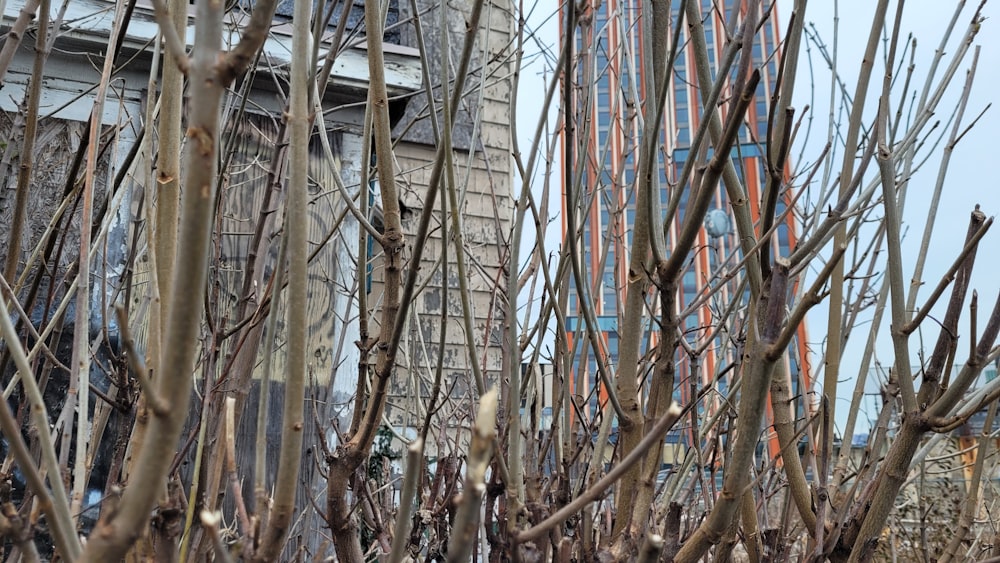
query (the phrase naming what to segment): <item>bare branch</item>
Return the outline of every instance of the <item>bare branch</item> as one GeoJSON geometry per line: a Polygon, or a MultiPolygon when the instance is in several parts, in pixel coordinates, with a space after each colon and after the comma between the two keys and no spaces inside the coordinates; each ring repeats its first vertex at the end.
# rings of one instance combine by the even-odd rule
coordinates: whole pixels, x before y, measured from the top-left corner
{"type": "Polygon", "coordinates": [[[515,537],[518,544],[537,540],[554,527],[560,524],[578,512],[582,507],[598,498],[612,485],[621,478],[629,467],[642,459],[654,443],[662,439],[664,433],[672,427],[682,415],[680,407],[674,403],[661,418],[640,441],[636,447],[603,477],[584,492],[576,496],[571,502],[549,517],[535,526],[517,533],[515,537]]]}
{"type": "Polygon", "coordinates": [[[498,391],[494,388],[481,397],[480,404],[472,434],[472,441],[469,448],[468,461],[462,496],[456,516],[456,529],[448,550],[448,560],[460,563],[469,561],[479,524],[479,515],[482,497],[485,492],[485,478],[488,465],[493,454],[492,449],[498,403],[498,391]]]}

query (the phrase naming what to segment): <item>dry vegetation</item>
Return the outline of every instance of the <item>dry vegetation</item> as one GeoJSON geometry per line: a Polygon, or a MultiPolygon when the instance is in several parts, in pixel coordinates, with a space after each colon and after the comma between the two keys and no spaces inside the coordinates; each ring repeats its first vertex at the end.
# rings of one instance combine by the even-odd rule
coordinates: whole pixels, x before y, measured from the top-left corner
{"type": "MultiPolygon", "coordinates": [[[[269,69],[281,108],[269,113],[254,105],[247,77],[270,64],[257,56],[269,36],[277,1],[257,0],[232,46],[230,7],[214,0],[194,1],[194,46],[184,45],[185,0],[153,0],[164,49],[162,59],[136,47],[125,33],[134,5],[108,2],[114,23],[106,48],[89,53],[91,120],[61,122],[39,107],[58,69],[48,61],[63,34],[75,28],[49,0],[26,0],[0,51],[0,81],[18,56],[31,75],[16,108],[3,116],[3,382],[0,529],[5,560],[183,560],[496,561],[774,561],[965,560],[1000,556],[990,453],[1000,379],[976,388],[980,372],[997,358],[1000,305],[995,286],[977,294],[969,282],[981,245],[996,245],[985,210],[970,210],[965,245],[953,248],[942,271],[924,271],[934,225],[936,201],[948,190],[948,160],[980,108],[965,108],[977,68],[981,7],[942,6],[941,46],[927,70],[907,66],[914,48],[899,25],[904,3],[877,2],[868,41],[857,82],[818,84],[846,117],[806,144],[803,112],[790,106],[807,43],[823,65],[836,54],[805,28],[806,1],[791,1],[776,62],[765,138],[746,138],[747,111],[766,65],[751,53],[755,35],[776,16],[758,0],[727,12],[718,2],[647,0],[641,19],[608,24],[641,26],[650,38],[648,84],[608,94],[624,108],[621,126],[637,134],[633,184],[589,177],[591,120],[575,109],[597,94],[596,44],[575,40],[595,31],[587,1],[561,11],[562,48],[548,53],[543,109],[531,146],[519,146],[516,122],[492,139],[483,94],[507,99],[507,118],[517,113],[517,83],[535,41],[517,2],[475,0],[462,7],[460,32],[436,2],[412,1],[404,19],[425,62],[422,89],[410,94],[433,131],[421,182],[410,178],[387,76],[386,6],[364,1],[364,23],[347,25],[352,4],[295,1],[288,69],[269,69]],[[603,290],[582,260],[583,220],[593,204],[622,191],[635,218],[619,263],[618,358],[598,361],[596,378],[581,376],[590,357],[608,358],[590,294],[603,290]],[[842,362],[844,341],[891,336],[895,356],[877,425],[864,453],[834,440],[834,397],[850,394],[838,380],[855,373],[859,391],[871,366],[871,349],[857,365],[842,362]],[[355,173],[340,169],[347,150],[331,144],[323,111],[333,61],[363,41],[368,63],[355,173]],[[677,301],[718,186],[724,191],[735,233],[695,304],[677,301]],[[674,131],[662,132],[676,57],[691,57],[702,108],[684,167],[673,167],[674,131]],[[792,382],[788,348],[813,307],[829,308],[823,382],[792,382]],[[120,98],[122,69],[146,75],[149,82],[140,127],[107,127],[104,117],[120,98]],[[917,263],[905,263],[901,250],[903,204],[930,207],[917,263]],[[753,203],[729,149],[756,142],[768,171],[753,203]],[[932,435],[948,435],[986,408],[987,423],[973,455],[928,442],[932,435]],[[466,211],[471,200],[497,206],[495,243],[475,242],[466,211]],[[729,29],[729,39],[710,66],[702,26],[707,17],[729,29]],[[906,199],[913,171],[936,163],[938,184],[906,199]],[[460,334],[461,380],[445,374],[446,339],[460,334]],[[661,464],[666,435],[686,435],[686,445],[667,472],[661,464]],[[433,289],[440,311],[420,310],[420,346],[411,345],[419,295],[433,289]],[[774,233],[791,219],[799,226],[797,244],[782,255],[774,233]],[[936,489],[927,475],[960,473],[967,462],[969,478],[936,489]],[[565,236],[552,249],[554,205],[560,193],[565,236]],[[480,258],[483,244],[500,245],[495,270],[480,258]],[[710,311],[694,332],[683,322],[698,306],[710,311]],[[502,304],[484,316],[476,294],[502,304]],[[445,54],[431,64],[424,38],[445,54]],[[415,190],[421,207],[408,210],[405,192],[415,190]],[[571,327],[566,315],[576,299],[580,321],[571,327]],[[352,391],[338,404],[332,380],[352,391]],[[955,107],[941,107],[945,92],[958,93],[955,107]],[[264,146],[247,157],[245,136],[264,146]],[[486,38],[499,29],[507,35],[499,46],[486,38]],[[470,175],[492,186],[472,192],[470,175]],[[533,368],[551,363],[551,378],[533,368]]],[[[855,392],[844,436],[853,436],[861,393],[855,392]]]]}

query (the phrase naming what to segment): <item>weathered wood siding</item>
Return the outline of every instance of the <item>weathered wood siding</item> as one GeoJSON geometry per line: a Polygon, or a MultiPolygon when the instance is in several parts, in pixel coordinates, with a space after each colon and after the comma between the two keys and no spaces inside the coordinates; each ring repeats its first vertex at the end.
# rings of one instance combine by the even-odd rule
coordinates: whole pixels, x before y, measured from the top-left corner
{"type": "MultiPolygon", "coordinates": [[[[465,90],[470,93],[462,102],[455,125],[455,177],[460,190],[465,192],[461,213],[469,287],[473,293],[472,304],[477,358],[490,385],[497,382],[503,354],[502,326],[507,310],[506,284],[508,253],[515,187],[510,154],[511,117],[510,111],[513,11],[507,0],[486,2],[465,90]]],[[[423,407],[415,403],[428,400],[439,353],[444,356],[444,388],[452,397],[438,418],[456,423],[468,413],[476,393],[465,336],[454,244],[449,246],[447,281],[438,263],[441,253],[441,229],[432,228],[421,262],[419,289],[411,308],[388,413],[390,422],[401,432],[410,433],[420,424],[423,407]],[[447,306],[449,322],[441,326],[440,309],[447,306]],[[444,350],[437,350],[441,329],[446,331],[444,350]]],[[[427,115],[425,98],[421,94],[408,106],[406,116],[395,128],[406,132],[395,152],[402,203],[413,213],[403,221],[409,245],[412,249],[437,147],[427,115]]],[[[438,81],[441,61],[458,62],[466,28],[468,4],[458,3],[463,9],[448,11],[451,56],[439,54],[439,14],[436,10],[422,11],[433,82],[438,81]]],[[[380,296],[380,260],[375,259],[373,302],[380,296]]],[[[417,9],[426,9],[432,2],[420,1],[417,9]]],[[[447,195],[442,190],[434,207],[447,195]]],[[[431,224],[439,226],[439,212],[431,224]]]]}

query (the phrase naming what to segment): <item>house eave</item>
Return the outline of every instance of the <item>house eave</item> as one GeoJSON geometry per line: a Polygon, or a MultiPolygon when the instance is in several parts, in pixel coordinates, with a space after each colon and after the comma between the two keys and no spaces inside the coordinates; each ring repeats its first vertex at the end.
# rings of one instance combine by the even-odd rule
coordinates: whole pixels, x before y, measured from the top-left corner
{"type": "MultiPolygon", "coordinates": [[[[95,53],[106,48],[113,29],[114,5],[103,0],[75,0],[68,4],[58,40],[73,45],[92,46],[95,53]]],[[[339,53],[333,66],[327,91],[343,102],[355,101],[364,102],[368,86],[368,67],[367,54],[362,44],[349,47],[339,53]]],[[[415,49],[387,44],[385,52],[385,76],[390,97],[406,96],[423,88],[419,54],[415,49]]],[[[151,52],[158,30],[151,4],[146,0],[137,3],[122,45],[125,53],[151,52]]],[[[258,72],[286,74],[291,58],[291,43],[290,24],[276,21],[264,46],[258,72]]],[[[228,16],[224,42],[231,47],[239,41],[241,24],[248,16],[232,13],[228,16]]],[[[25,4],[25,0],[13,0],[7,4],[2,23],[9,28],[25,4]]],[[[189,23],[186,30],[186,39],[190,48],[194,37],[193,19],[189,13],[189,23]]],[[[331,45],[325,40],[320,46],[319,59],[321,64],[331,45]]]]}

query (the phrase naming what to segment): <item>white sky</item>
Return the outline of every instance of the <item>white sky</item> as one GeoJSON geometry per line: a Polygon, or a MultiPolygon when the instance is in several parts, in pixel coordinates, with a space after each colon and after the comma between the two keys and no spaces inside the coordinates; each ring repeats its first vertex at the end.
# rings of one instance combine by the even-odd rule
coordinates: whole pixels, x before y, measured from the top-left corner
{"type": "MultiPolygon", "coordinates": [[[[1000,124],[999,108],[990,108],[956,146],[949,165],[924,275],[925,285],[917,300],[918,306],[949,267],[963,244],[970,212],[978,203],[989,218],[1000,211],[1000,191],[985,168],[997,159],[994,138],[1000,124]]],[[[913,84],[920,88],[956,3],[915,2],[907,5],[900,29],[905,33],[912,33],[917,41],[913,84]]],[[[903,219],[906,232],[903,244],[904,276],[908,284],[912,274],[943,152],[939,146],[910,182],[903,219]]],[[[839,1],[839,71],[852,95],[869,31],[868,25],[858,22],[870,22],[875,3],[864,0],[839,1]]],[[[987,18],[973,44],[981,46],[976,77],[963,121],[968,123],[994,100],[998,77],[992,72],[1000,63],[1000,49],[995,6],[988,5],[983,15],[987,18]]],[[[1000,264],[995,257],[1000,245],[1000,232],[993,228],[981,242],[971,286],[979,292],[979,331],[984,325],[1000,287],[1000,264]]],[[[870,312],[852,335],[845,350],[836,419],[840,427],[845,421],[857,371],[867,337],[867,322],[871,317],[870,312]]],[[[829,69],[815,56],[813,70],[816,80],[815,101],[807,87],[796,88],[796,108],[811,104],[819,108],[815,120],[824,132],[829,102],[829,69]]],[[[834,2],[810,2],[806,17],[807,25],[816,29],[829,45],[833,40],[834,2]]],[[[957,102],[972,58],[971,49],[934,117],[944,126],[957,102]]],[[[945,58],[938,72],[940,76],[971,20],[976,4],[970,2],[956,24],[951,40],[945,48],[945,58]]],[[[910,350],[914,366],[919,363],[917,356],[921,342],[929,356],[937,335],[937,324],[930,320],[924,323],[922,338],[912,338],[910,350]]],[[[820,345],[826,332],[827,308],[823,303],[815,308],[809,318],[810,340],[820,345]]],[[[892,347],[888,329],[889,313],[887,309],[876,349],[877,358],[886,369],[892,362],[892,347]]],[[[967,358],[969,327],[967,317],[959,323],[960,337],[957,362],[967,358]]],[[[854,432],[868,432],[867,418],[875,418],[876,412],[862,412],[854,432]]],[[[880,83],[885,69],[880,55],[872,82],[880,83]]],[[[947,292],[931,314],[937,318],[943,318],[947,292]]],[[[791,2],[781,2],[783,22],[787,22],[791,2]]],[[[870,122],[875,112],[875,103],[868,103],[865,119],[870,122]]],[[[889,9],[890,26],[896,8],[893,2],[889,9]]],[[[808,71],[808,67],[800,65],[800,73],[808,71]]]]}
{"type": "MultiPolygon", "coordinates": [[[[963,138],[952,155],[924,277],[927,286],[933,287],[961,248],[971,211],[978,202],[988,217],[1000,212],[1000,188],[993,179],[998,175],[988,168],[1000,159],[994,140],[1000,128],[999,108],[991,108],[963,138]]],[[[813,105],[812,139],[800,138],[792,154],[797,156],[805,141],[805,159],[817,154],[824,144],[829,101],[830,72],[813,48],[813,67],[808,66],[807,53],[803,51],[794,105],[798,109],[813,105]],[[810,88],[810,75],[814,77],[815,89],[810,88]]],[[[924,1],[907,3],[901,29],[917,38],[913,84],[920,88],[955,4],[924,1]]],[[[838,70],[852,96],[867,36],[875,3],[870,0],[845,0],[839,2],[838,70]]],[[[939,146],[911,181],[904,216],[904,276],[909,282],[927,215],[930,197],[937,177],[942,151],[939,146]]],[[[963,119],[967,124],[991,102],[998,83],[992,70],[1000,66],[1000,32],[996,6],[986,5],[982,30],[973,43],[981,46],[976,81],[963,119]]],[[[528,151],[541,109],[545,86],[538,44],[525,44],[526,67],[521,76],[517,120],[521,151],[528,151]]],[[[981,331],[1000,287],[1000,227],[993,229],[981,243],[971,287],[980,291],[979,324],[981,331]]],[[[836,419],[838,427],[843,426],[867,334],[870,312],[852,335],[845,350],[836,419]]],[[[550,53],[558,51],[558,25],[551,13],[551,3],[540,1],[528,21],[550,53]]],[[[828,45],[833,42],[834,2],[810,1],[805,19],[810,30],[814,28],[828,45]]],[[[972,59],[971,49],[934,117],[942,120],[941,130],[950,117],[972,59]]],[[[816,307],[808,319],[811,343],[818,354],[824,345],[827,313],[825,302],[816,307]]],[[[554,220],[545,239],[548,252],[557,251],[560,240],[559,189],[554,185],[550,203],[550,215],[554,220]]],[[[975,5],[971,1],[958,21],[938,75],[942,73],[970,21],[975,5]]],[[[916,365],[920,343],[931,352],[937,332],[934,321],[927,321],[921,338],[911,339],[911,354],[916,365]]],[[[886,311],[876,354],[885,367],[892,363],[892,349],[888,331],[889,315],[886,311]]],[[[968,348],[968,319],[961,320],[958,361],[964,361],[968,348]]],[[[786,26],[793,2],[786,0],[777,2],[783,30],[786,26]]],[[[866,123],[873,119],[878,90],[873,90],[866,108],[866,123]]],[[[872,80],[877,89],[881,83],[884,67],[880,53],[872,80]]],[[[868,416],[876,413],[862,413],[854,432],[868,432],[868,416]]],[[[931,316],[943,317],[945,295],[931,316]]],[[[523,257],[533,241],[532,234],[525,232],[523,257]]],[[[534,182],[536,193],[540,193],[542,178],[539,173],[534,182]]],[[[888,15],[890,26],[896,8],[893,2],[888,15]]],[[[926,288],[916,302],[920,303],[931,290],[926,288]]],[[[814,371],[819,365],[819,356],[813,356],[814,371]]],[[[552,181],[558,182],[558,171],[552,181]]]]}

